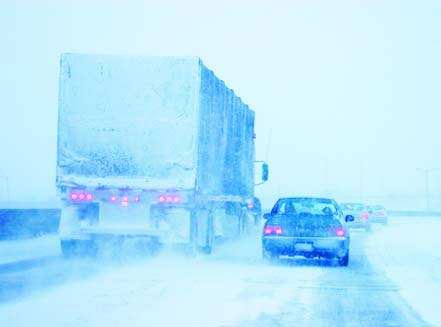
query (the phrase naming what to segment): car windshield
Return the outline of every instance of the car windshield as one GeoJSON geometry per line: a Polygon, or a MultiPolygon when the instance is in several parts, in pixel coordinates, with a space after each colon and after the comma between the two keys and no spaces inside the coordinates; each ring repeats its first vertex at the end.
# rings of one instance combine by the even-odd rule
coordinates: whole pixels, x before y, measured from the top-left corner
{"type": "Polygon", "coordinates": [[[303,214],[307,213],[315,215],[332,215],[336,213],[337,209],[333,202],[329,199],[311,198],[291,198],[287,199],[283,199],[279,200],[273,209],[273,214],[303,214]]]}

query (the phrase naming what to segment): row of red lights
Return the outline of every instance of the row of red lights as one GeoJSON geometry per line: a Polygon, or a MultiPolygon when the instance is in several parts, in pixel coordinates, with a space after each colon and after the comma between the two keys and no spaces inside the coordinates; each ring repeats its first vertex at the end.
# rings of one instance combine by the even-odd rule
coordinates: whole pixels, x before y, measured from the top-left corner
{"type": "MultiPolygon", "coordinates": [[[[92,201],[93,199],[93,194],[91,193],[87,193],[79,192],[81,193],[73,192],[70,195],[70,199],[73,201],[92,201]]],[[[158,202],[161,203],[178,203],[182,200],[181,199],[178,195],[160,195],[158,198],[158,202]]],[[[121,199],[121,203],[126,206],[129,202],[129,197],[127,196],[122,196],[121,199]]],[[[119,198],[115,195],[111,195],[109,199],[110,201],[114,203],[118,202],[119,198]]],[[[140,202],[140,198],[139,196],[135,196],[134,198],[133,196],[133,202],[140,202]]]]}
{"type": "Polygon", "coordinates": [[[93,199],[93,194],[91,193],[84,193],[82,192],[78,193],[74,192],[70,194],[70,199],[74,201],[92,201],[93,199]]]}
{"type": "Polygon", "coordinates": [[[180,198],[178,195],[160,195],[158,198],[158,202],[161,203],[179,203],[181,199],[180,198]]]}

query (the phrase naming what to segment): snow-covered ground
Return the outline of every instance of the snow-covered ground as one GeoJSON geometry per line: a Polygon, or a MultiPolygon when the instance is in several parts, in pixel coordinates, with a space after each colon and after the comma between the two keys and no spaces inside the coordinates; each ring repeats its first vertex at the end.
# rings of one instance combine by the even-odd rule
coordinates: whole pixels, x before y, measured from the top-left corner
{"type": "Polygon", "coordinates": [[[14,240],[0,241],[0,264],[3,264],[15,262],[23,260],[37,259],[50,256],[56,256],[61,254],[58,235],[50,234],[39,237],[22,240],[14,240]]]}
{"type": "Polygon", "coordinates": [[[296,268],[294,273],[293,267],[280,265],[272,266],[262,263],[257,238],[253,237],[245,242],[229,244],[211,257],[187,257],[166,253],[150,260],[105,271],[87,279],[71,282],[45,292],[0,307],[0,318],[10,326],[184,326],[224,326],[235,325],[242,321],[255,319],[262,314],[278,314],[292,297],[297,297],[304,306],[312,305],[308,297],[300,287],[310,283],[317,284],[323,273],[321,267],[308,266],[296,268]]]}
{"type": "Polygon", "coordinates": [[[400,292],[404,298],[426,321],[434,326],[441,326],[441,239],[441,218],[393,218],[389,220],[390,225],[373,233],[367,243],[367,250],[368,257],[372,264],[385,272],[387,276],[399,286],[400,292]]]}

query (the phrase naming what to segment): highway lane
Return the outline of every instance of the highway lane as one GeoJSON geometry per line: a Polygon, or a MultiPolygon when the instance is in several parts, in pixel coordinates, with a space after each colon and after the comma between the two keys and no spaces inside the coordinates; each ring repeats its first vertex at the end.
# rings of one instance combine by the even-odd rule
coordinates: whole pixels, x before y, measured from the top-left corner
{"type": "MultiPolygon", "coordinates": [[[[299,267],[315,265],[320,266],[323,271],[320,282],[316,284],[310,284],[306,283],[298,288],[299,294],[293,297],[284,307],[283,312],[277,315],[263,315],[255,320],[242,323],[240,327],[263,326],[309,326],[313,327],[328,326],[351,327],[377,327],[397,326],[416,327],[429,326],[403,299],[398,292],[399,288],[382,273],[370,264],[365,252],[365,244],[370,234],[361,231],[351,231],[351,254],[350,263],[347,268],[342,268],[331,262],[302,259],[282,259],[279,264],[292,267],[294,275],[299,267]],[[301,299],[307,297],[309,305],[305,306],[301,299]]],[[[383,252],[389,249],[378,249],[383,252]]]]}
{"type": "MultiPolygon", "coordinates": [[[[257,232],[246,240],[226,244],[210,257],[200,256],[193,258],[166,253],[156,258],[149,258],[139,261],[131,259],[66,260],[59,257],[54,257],[0,266],[0,312],[6,317],[16,317],[11,304],[18,302],[22,311],[39,305],[40,296],[55,304],[53,310],[64,311],[68,305],[65,298],[51,294],[59,289],[62,295],[68,291],[73,298],[82,298],[78,314],[69,312],[58,319],[57,325],[69,325],[80,319],[84,323],[78,326],[97,326],[97,321],[110,325],[139,325],[144,320],[160,321],[163,326],[170,326],[182,321],[181,326],[207,325],[207,318],[211,326],[238,326],[242,327],[261,326],[340,326],[344,327],[403,326],[413,327],[429,326],[422,319],[400,296],[398,287],[370,264],[365,252],[365,245],[369,234],[361,231],[353,231],[351,235],[351,255],[349,267],[339,267],[335,261],[282,258],[279,263],[272,265],[264,264],[260,258],[259,239],[257,232]],[[118,308],[112,316],[106,315],[90,318],[92,312],[104,312],[109,305],[118,308]],[[139,313],[139,303],[144,301],[150,305],[143,306],[143,313],[139,313]],[[163,316],[169,310],[174,313],[170,316],[163,316]],[[112,275],[110,283],[108,274],[112,275]]],[[[11,326],[20,326],[29,322],[24,318],[12,318],[11,326]]],[[[34,321],[46,321],[43,313],[31,312],[34,321]]]]}

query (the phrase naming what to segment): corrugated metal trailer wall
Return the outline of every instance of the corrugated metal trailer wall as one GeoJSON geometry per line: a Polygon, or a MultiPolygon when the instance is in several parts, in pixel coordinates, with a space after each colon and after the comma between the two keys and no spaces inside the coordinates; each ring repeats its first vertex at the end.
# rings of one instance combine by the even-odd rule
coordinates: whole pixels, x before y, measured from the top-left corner
{"type": "Polygon", "coordinates": [[[237,195],[245,197],[252,197],[254,185],[253,165],[254,157],[254,114],[242,100],[207,68],[201,62],[200,66],[201,72],[199,130],[197,192],[201,194],[214,195],[237,195]]]}

